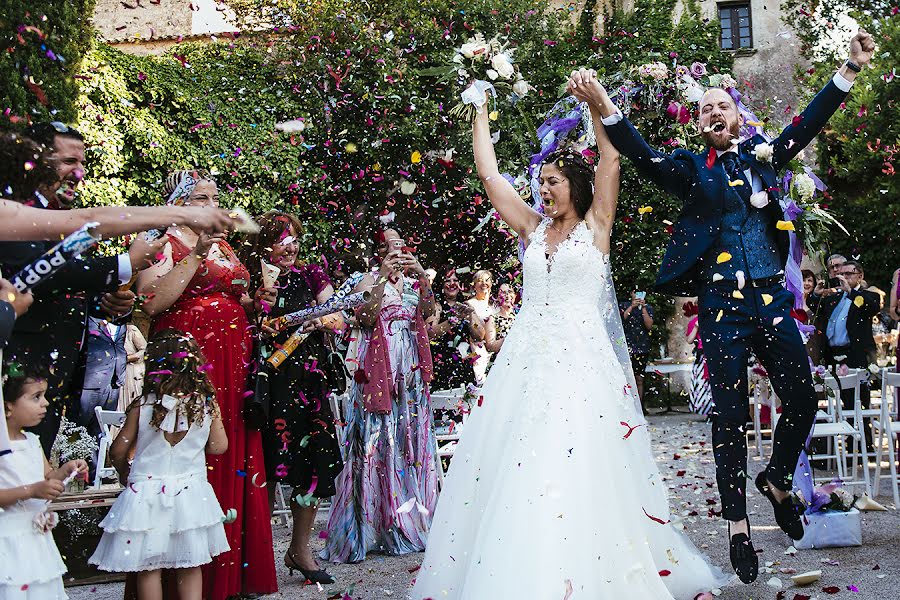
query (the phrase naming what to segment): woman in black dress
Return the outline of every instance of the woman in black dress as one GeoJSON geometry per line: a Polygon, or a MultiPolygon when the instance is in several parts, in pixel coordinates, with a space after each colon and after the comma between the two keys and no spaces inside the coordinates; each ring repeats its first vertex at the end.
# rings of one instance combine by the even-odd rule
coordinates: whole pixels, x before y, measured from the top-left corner
{"type": "Polygon", "coordinates": [[[471,341],[483,341],[485,337],[484,323],[475,313],[473,307],[459,299],[461,288],[456,270],[451,268],[443,271],[436,313],[429,324],[434,373],[431,387],[435,390],[449,389],[474,383],[475,377],[473,365],[476,356],[471,351],[471,341]]]}
{"type": "MultiPolygon", "coordinates": [[[[335,495],[335,478],[343,467],[329,400],[330,388],[326,374],[329,350],[326,334],[344,327],[340,314],[306,322],[302,329],[310,335],[275,369],[269,360],[262,366],[268,374],[270,395],[268,424],[263,433],[267,479],[292,485],[290,504],[294,525],[291,542],[283,562],[292,571],[297,568],[311,583],[334,583],[334,578],[319,567],[308,544],[319,501],[335,495]]],[[[277,211],[270,211],[257,219],[262,231],[246,241],[244,262],[256,284],[263,284],[263,271],[273,266],[280,270],[274,287],[277,295],[273,306],[269,307],[269,317],[277,317],[327,300],[334,292],[330,279],[320,266],[299,262],[297,238],[303,227],[294,215],[277,211]]],[[[263,332],[263,355],[267,357],[280,351],[296,328],[289,328],[272,336],[273,331],[263,332]]]]}

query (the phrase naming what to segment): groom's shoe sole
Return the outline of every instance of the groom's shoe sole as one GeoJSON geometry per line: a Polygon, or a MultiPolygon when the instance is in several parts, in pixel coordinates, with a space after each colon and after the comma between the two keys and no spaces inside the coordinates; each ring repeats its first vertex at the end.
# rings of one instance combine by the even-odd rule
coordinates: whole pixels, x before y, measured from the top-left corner
{"type": "Polygon", "coordinates": [[[759,567],[756,552],[749,537],[742,532],[730,537],[730,558],[732,566],[739,579],[745,584],[753,583],[757,579],[759,567]]]}
{"type": "Polygon", "coordinates": [[[801,518],[796,507],[789,497],[779,503],[769,489],[769,483],[766,478],[765,470],[756,477],[755,484],[758,491],[769,500],[773,507],[775,519],[781,529],[793,540],[799,540],[803,538],[804,534],[804,530],[801,518]]]}

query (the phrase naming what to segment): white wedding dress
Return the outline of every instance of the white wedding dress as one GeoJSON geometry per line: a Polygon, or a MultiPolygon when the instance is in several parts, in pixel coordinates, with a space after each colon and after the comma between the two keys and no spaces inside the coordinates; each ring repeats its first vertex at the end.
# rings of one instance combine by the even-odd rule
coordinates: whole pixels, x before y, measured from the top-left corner
{"type": "Polygon", "coordinates": [[[425,557],[412,593],[412,599],[457,600],[603,600],[689,600],[731,580],[705,558],[676,525],[670,524],[667,491],[654,460],[646,425],[627,383],[629,379],[607,333],[605,311],[618,310],[609,272],[609,257],[594,247],[592,233],[582,221],[548,261],[544,234],[549,220],[544,220],[532,234],[523,258],[524,284],[522,307],[483,388],[483,402],[468,419],[437,506],[425,557]]]}

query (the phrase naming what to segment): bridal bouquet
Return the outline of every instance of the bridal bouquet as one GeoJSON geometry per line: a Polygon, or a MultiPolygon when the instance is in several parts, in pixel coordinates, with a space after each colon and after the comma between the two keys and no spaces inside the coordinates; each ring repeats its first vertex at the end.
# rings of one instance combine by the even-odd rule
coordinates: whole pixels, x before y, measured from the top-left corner
{"type": "Polygon", "coordinates": [[[825,185],[812,174],[810,169],[805,168],[806,172],[796,173],[787,170],[784,179],[784,185],[787,196],[782,203],[786,219],[777,223],[779,229],[797,232],[805,251],[810,257],[818,257],[823,252],[823,243],[828,239],[832,228],[837,227],[849,235],[841,223],[825,208],[818,203],[815,195],[825,189],[825,185]]]}
{"type": "MultiPolygon", "coordinates": [[[[526,96],[532,88],[523,77],[513,60],[513,48],[496,36],[486,41],[482,33],[477,33],[462,45],[456,49],[450,63],[446,65],[420,71],[421,76],[438,76],[440,81],[454,83],[460,94],[460,100],[449,112],[450,116],[469,122],[474,121],[476,115],[487,102],[487,91],[491,91],[496,97],[505,96],[511,106],[520,99],[526,96]]],[[[496,113],[491,112],[492,119],[496,119],[496,113]]]]}

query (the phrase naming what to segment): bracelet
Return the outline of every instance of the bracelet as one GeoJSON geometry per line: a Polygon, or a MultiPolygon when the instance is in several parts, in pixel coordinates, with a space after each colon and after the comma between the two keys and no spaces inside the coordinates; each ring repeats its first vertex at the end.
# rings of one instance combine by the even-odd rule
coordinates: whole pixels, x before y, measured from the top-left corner
{"type": "Polygon", "coordinates": [[[855,72],[856,73],[860,73],[862,69],[860,66],[848,59],[848,60],[845,61],[845,66],[850,70],[855,72]]]}

